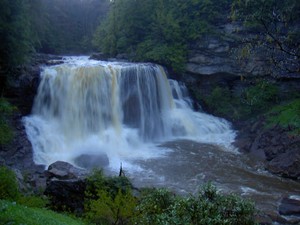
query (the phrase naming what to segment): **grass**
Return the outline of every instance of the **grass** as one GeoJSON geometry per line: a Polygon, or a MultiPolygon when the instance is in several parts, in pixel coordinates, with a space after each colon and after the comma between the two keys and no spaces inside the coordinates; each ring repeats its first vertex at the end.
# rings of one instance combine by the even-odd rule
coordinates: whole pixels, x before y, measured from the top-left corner
{"type": "Polygon", "coordinates": [[[78,221],[70,217],[60,214],[54,212],[49,210],[36,208],[31,208],[17,204],[16,203],[3,200],[0,200],[0,224],[7,225],[13,225],[17,224],[28,225],[81,225],[85,224],[78,219],[78,221]]]}

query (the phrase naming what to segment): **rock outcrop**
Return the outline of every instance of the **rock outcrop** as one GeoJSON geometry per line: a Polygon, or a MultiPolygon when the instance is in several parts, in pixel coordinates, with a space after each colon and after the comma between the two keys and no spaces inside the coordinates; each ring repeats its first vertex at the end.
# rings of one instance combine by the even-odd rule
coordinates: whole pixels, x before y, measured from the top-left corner
{"type": "Polygon", "coordinates": [[[285,177],[297,180],[300,180],[300,137],[289,132],[288,128],[282,128],[278,126],[266,128],[264,118],[249,125],[244,125],[238,136],[237,140],[235,144],[242,151],[247,152],[258,157],[266,160],[266,169],[275,174],[285,177]]]}
{"type": "Polygon", "coordinates": [[[84,209],[84,197],[86,186],[85,178],[87,174],[87,171],[77,168],[66,162],[59,161],[50,165],[46,173],[48,177],[47,181],[47,185],[44,194],[48,196],[51,202],[51,206],[56,210],[63,211],[67,210],[73,212],[77,214],[81,214],[84,209]]]}
{"type": "Polygon", "coordinates": [[[258,47],[252,53],[252,57],[246,60],[243,58],[238,58],[244,55],[240,52],[242,48],[237,48],[242,46],[243,41],[247,35],[247,37],[254,35],[247,31],[238,23],[227,23],[218,27],[217,31],[218,35],[211,36],[207,36],[203,38],[195,44],[190,47],[187,65],[186,66],[186,72],[199,75],[209,75],[221,73],[227,73],[240,76],[255,75],[264,75],[269,74],[271,68],[263,50],[258,47]]]}

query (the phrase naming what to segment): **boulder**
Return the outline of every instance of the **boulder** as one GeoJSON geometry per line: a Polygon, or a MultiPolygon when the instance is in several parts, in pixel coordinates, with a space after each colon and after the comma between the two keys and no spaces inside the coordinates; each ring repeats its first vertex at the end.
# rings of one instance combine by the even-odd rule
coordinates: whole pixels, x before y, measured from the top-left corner
{"type": "Polygon", "coordinates": [[[70,164],[66,162],[61,161],[57,161],[49,166],[47,171],[48,175],[48,180],[52,180],[53,178],[61,180],[80,179],[84,178],[87,174],[88,174],[86,170],[81,169],[77,168],[70,164]]]}
{"type": "Polygon", "coordinates": [[[44,194],[48,196],[51,202],[51,206],[54,210],[63,211],[70,211],[75,213],[79,215],[83,212],[84,206],[84,196],[86,185],[85,178],[88,173],[85,170],[77,168],[67,162],[57,161],[49,166],[47,172],[48,175],[47,184],[44,194]]]}
{"type": "Polygon", "coordinates": [[[281,176],[300,180],[300,147],[299,150],[295,150],[286,152],[282,154],[280,154],[270,161],[267,167],[270,172],[281,175],[281,176]]]}

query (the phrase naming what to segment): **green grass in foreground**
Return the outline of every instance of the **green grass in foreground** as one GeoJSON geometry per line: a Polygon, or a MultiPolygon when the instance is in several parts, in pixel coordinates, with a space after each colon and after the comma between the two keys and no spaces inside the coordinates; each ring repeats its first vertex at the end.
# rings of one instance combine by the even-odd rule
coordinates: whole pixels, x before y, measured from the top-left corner
{"type": "Polygon", "coordinates": [[[20,225],[18,224],[26,225],[83,225],[84,223],[79,220],[75,220],[67,216],[60,214],[54,212],[46,209],[31,208],[13,203],[5,200],[0,200],[0,225],[20,225]]]}

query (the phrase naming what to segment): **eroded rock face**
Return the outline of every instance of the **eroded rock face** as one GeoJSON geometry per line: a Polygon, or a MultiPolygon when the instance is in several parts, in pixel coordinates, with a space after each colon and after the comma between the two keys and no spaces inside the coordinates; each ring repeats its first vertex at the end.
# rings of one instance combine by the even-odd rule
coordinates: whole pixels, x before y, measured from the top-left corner
{"type": "Polygon", "coordinates": [[[283,177],[292,178],[290,179],[300,180],[300,137],[294,135],[290,133],[288,129],[277,126],[266,129],[264,119],[260,119],[262,120],[257,121],[251,125],[245,126],[243,130],[240,133],[235,144],[241,150],[247,152],[260,158],[266,160],[266,169],[273,173],[283,177]]]}
{"type": "Polygon", "coordinates": [[[253,50],[253,56],[247,60],[239,60],[238,57],[240,54],[237,47],[241,46],[246,35],[248,37],[256,34],[247,33],[241,25],[237,23],[228,23],[220,26],[217,30],[221,35],[217,36],[208,36],[201,39],[198,43],[191,46],[189,53],[188,61],[186,67],[186,71],[189,73],[201,75],[210,75],[220,73],[226,73],[238,75],[265,75],[270,73],[270,66],[264,51],[258,47],[259,48],[253,50]]]}

